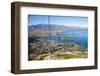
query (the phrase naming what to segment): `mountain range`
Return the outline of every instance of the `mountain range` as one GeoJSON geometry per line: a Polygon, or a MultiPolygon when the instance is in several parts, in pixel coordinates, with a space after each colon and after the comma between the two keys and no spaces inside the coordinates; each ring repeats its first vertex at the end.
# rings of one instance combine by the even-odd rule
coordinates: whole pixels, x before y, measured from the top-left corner
{"type": "Polygon", "coordinates": [[[49,24],[51,25],[45,24],[38,24],[34,25],[30,25],[28,28],[29,31],[37,30],[46,31],[58,31],[71,30],[87,30],[87,28],[79,27],[71,27],[63,25],[49,24]]]}
{"type": "Polygon", "coordinates": [[[28,26],[28,30],[29,36],[35,35],[39,34],[38,35],[51,33],[54,34],[58,34],[56,33],[62,32],[67,30],[67,31],[80,30],[89,30],[87,28],[79,27],[71,27],[63,25],[49,24],[51,25],[45,24],[35,24],[37,25],[32,25],[28,26]]]}

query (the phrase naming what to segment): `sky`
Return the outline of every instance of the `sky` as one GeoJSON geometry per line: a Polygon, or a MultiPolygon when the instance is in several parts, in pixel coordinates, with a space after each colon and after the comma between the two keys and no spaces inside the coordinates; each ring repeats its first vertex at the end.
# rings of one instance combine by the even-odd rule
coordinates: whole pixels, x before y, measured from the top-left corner
{"type": "MultiPolygon", "coordinates": [[[[49,16],[50,24],[64,25],[66,26],[77,27],[86,27],[87,29],[88,25],[88,17],[84,17],[70,16],[49,16]]],[[[31,26],[29,25],[43,24],[48,24],[49,23],[48,18],[48,16],[44,15],[28,15],[28,25],[31,26]]]]}

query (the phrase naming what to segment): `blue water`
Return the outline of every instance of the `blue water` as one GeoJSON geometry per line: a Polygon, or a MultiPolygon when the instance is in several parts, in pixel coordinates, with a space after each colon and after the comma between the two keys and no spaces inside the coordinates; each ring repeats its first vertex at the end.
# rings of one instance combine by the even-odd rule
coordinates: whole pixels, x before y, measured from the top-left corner
{"type": "Polygon", "coordinates": [[[46,39],[53,40],[54,40],[60,43],[65,43],[63,44],[70,43],[78,43],[82,44],[85,48],[88,48],[88,30],[74,30],[72,31],[66,31],[62,32],[55,36],[50,36],[46,39]],[[59,40],[59,36],[60,38],[62,36],[67,37],[72,37],[76,39],[74,40],[59,40]]]}

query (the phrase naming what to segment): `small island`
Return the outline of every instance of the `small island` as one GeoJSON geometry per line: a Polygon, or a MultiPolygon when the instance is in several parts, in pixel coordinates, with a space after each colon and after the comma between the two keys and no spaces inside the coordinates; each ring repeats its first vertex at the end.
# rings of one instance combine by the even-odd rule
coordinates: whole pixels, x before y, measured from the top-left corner
{"type": "Polygon", "coordinates": [[[61,40],[76,40],[76,38],[70,37],[69,37],[62,36],[58,38],[61,40]]]}

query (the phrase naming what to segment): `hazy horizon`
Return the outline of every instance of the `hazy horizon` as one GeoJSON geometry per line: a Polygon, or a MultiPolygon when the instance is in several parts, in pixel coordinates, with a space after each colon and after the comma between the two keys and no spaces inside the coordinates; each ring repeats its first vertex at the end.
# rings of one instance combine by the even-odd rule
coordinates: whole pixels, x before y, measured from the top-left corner
{"type": "MultiPolygon", "coordinates": [[[[49,16],[50,24],[58,25],[62,25],[72,27],[82,27],[87,28],[88,26],[88,17],[83,17],[69,16],[49,16]]],[[[48,17],[47,15],[28,15],[28,26],[40,24],[49,24],[48,17]]]]}

